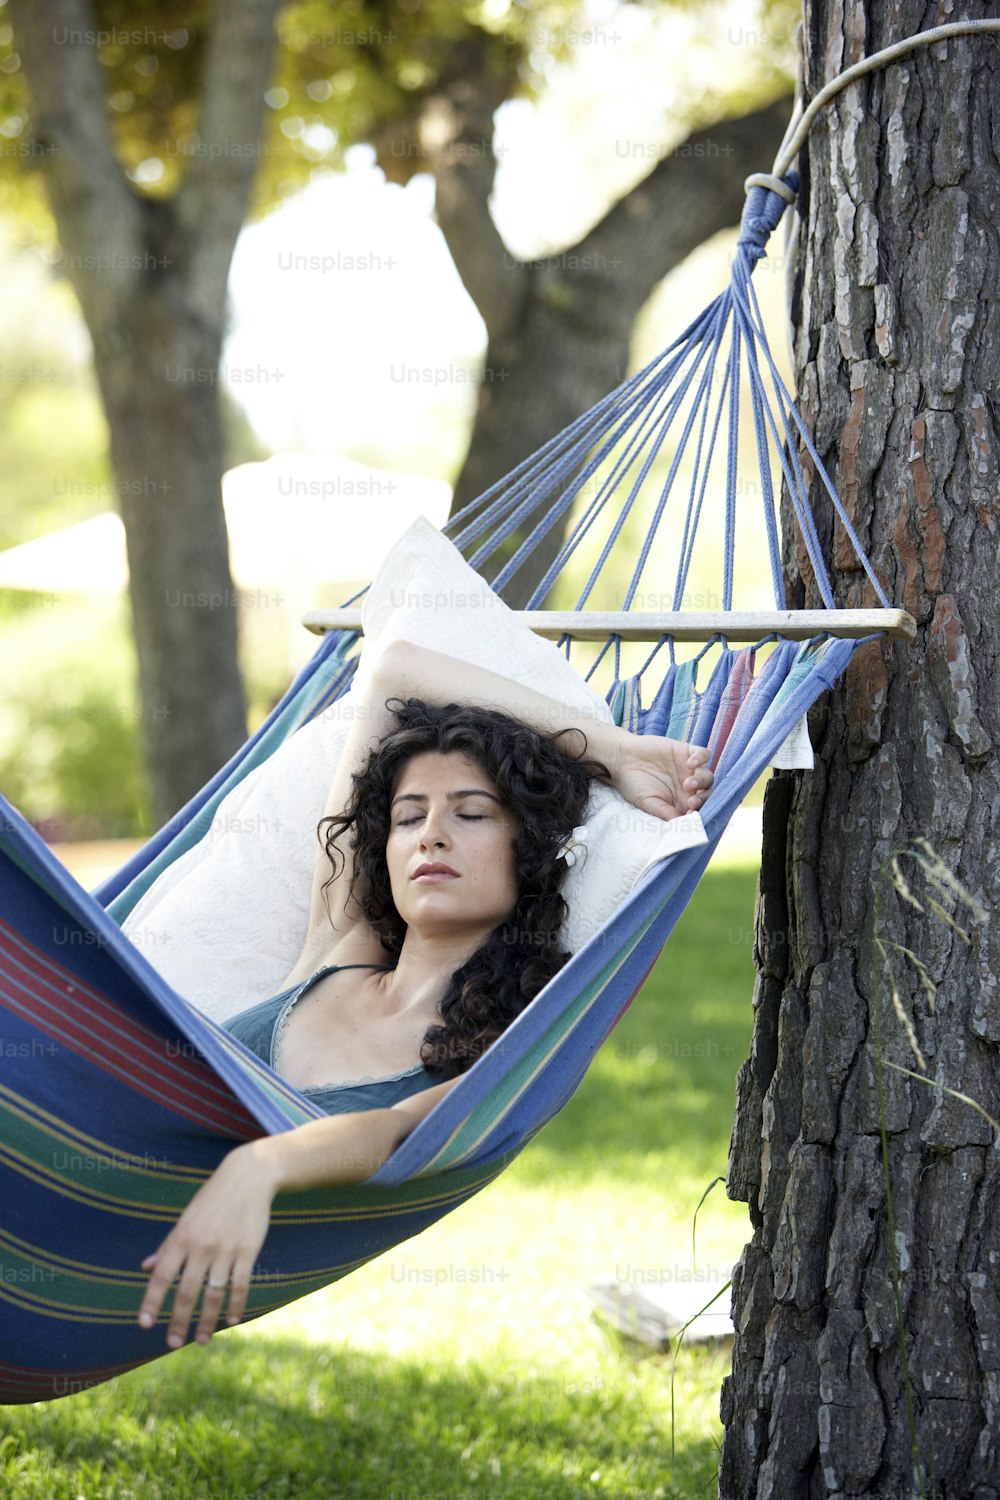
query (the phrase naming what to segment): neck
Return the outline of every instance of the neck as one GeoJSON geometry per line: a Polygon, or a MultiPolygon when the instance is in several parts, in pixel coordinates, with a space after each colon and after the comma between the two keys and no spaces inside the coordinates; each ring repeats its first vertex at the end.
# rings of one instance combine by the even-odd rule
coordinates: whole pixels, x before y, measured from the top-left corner
{"type": "Polygon", "coordinates": [[[453,930],[439,933],[420,932],[410,925],[407,929],[397,965],[393,970],[375,975],[385,1001],[386,1012],[411,1014],[425,1012],[430,1020],[438,1018],[438,1009],[450,985],[452,976],[486,941],[493,928],[479,928],[459,934],[453,930]]]}

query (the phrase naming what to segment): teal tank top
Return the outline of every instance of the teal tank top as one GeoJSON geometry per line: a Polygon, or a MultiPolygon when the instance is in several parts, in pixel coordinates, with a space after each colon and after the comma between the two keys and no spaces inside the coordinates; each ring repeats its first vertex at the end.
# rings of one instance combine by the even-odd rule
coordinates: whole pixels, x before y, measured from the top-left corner
{"type": "MultiPolygon", "coordinates": [[[[442,1081],[442,1076],[434,1076],[419,1063],[412,1068],[379,1078],[365,1076],[336,1085],[307,1086],[297,1090],[326,1113],[334,1114],[388,1107],[442,1081]]],[[[222,1025],[274,1071],[282,1033],[293,1006],[318,979],[329,973],[352,968],[392,969],[392,965],[349,964],[324,966],[308,979],[229,1018],[222,1025]]]]}

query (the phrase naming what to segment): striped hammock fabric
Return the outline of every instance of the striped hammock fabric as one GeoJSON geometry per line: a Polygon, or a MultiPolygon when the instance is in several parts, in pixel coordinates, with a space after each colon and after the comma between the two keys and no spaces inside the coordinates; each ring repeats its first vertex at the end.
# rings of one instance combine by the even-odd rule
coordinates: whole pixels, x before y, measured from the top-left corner
{"type": "MultiPolygon", "coordinates": [[[[236,1144],[316,1118],[313,1105],[172,989],[122,932],[121,923],[154,879],[205,833],[222,798],[291,735],[349,689],[356,635],[328,634],[266,721],[228,765],[103,888],[91,895],[69,876],[28,823],[0,796],[0,1365],[0,1403],[32,1402],[72,1394],[164,1354],[170,1296],[154,1329],[141,1330],[135,1319],[148,1278],[139,1263],[171,1228],[194,1193],[236,1144]]],[[[251,1284],[246,1319],[255,1318],[326,1285],[430,1225],[491,1182],[571,1096],[596,1052],[633,1001],[694,890],[732,813],[814,701],[839,680],[859,642],[823,637],[805,643],[777,640],[759,671],[757,646],[733,651],[725,641],[702,689],[694,663],[669,660],[649,708],[641,708],[640,677],[616,678],[608,699],[617,722],[639,733],[667,734],[709,746],[716,782],[702,813],[709,844],[682,851],[652,868],[627,900],[366,1183],[280,1194],[251,1284]]],[[[623,443],[644,435],[657,445],[680,408],[676,389],[702,394],[685,429],[698,445],[690,500],[700,509],[711,443],[737,372],[733,358],[718,358],[727,322],[735,345],[765,349],[748,294],[750,270],[783,206],[775,194],[752,189],[732,287],[668,351],[463,512],[485,507],[453,540],[460,545],[489,528],[490,544],[469,560],[475,566],[538,509],[534,540],[545,534],[556,510],[595,490],[594,476],[605,464],[604,500],[620,506],[605,560],[637,491],[616,470],[623,443]],[[709,401],[712,369],[726,375],[713,425],[709,401]]],[[[779,393],[781,460],[798,512],[802,491],[795,412],[779,393]]],[[[811,517],[800,524],[824,599],[833,601],[811,517]]],[[[541,599],[601,507],[593,506],[536,594],[541,599]]],[[[784,608],[773,513],[767,523],[776,599],[784,608]]],[[[726,495],[736,494],[735,438],[731,436],[726,495]]],[[[492,583],[499,590],[529,549],[521,548],[492,583]]],[[[732,507],[727,502],[727,550],[733,546],[732,507]]],[[[730,609],[732,564],[728,557],[725,607],[730,609]]]]}

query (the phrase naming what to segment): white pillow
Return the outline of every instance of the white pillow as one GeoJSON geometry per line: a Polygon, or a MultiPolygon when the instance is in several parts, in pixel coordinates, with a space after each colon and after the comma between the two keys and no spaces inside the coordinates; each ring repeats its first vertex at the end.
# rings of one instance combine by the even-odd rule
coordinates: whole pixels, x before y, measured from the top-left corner
{"type": "Polygon", "coordinates": [[[449,539],[422,516],[416,519],[385,557],[366,594],[362,606],[364,649],[356,680],[362,685],[391,640],[401,637],[504,676],[591,717],[611,724],[613,716],[604,698],[580,677],[555,644],[531,632],[462,556],[449,539]]]}
{"type": "MultiPolygon", "coordinates": [[[[124,931],[172,986],[218,1022],[277,992],[299,956],[306,932],[313,871],[319,847],[315,830],[325,808],[333,767],[342,752],[365,681],[388,641],[399,636],[520,682],[580,714],[613,722],[606,701],[581,679],[554,644],[532,634],[467,563],[453,544],[425,518],[419,517],[390,550],[366,594],[363,611],[364,649],[351,692],[293,735],[222,800],[208,833],[157,879],[122,924],[124,931]]],[[[708,842],[697,813],[667,822],[639,811],[611,788],[594,783],[579,841],[584,847],[572,863],[562,891],[569,907],[564,944],[574,954],[608,920],[651,865],[683,848],[708,842]]]]}
{"type": "Polygon", "coordinates": [[[277,992],[300,954],[306,936],[313,870],[320,847],[315,833],[325,808],[332,772],[345,747],[355,701],[350,693],[298,730],[221,801],[208,832],[155,880],[122,923],[124,932],[175,989],[218,1022],[277,992]]]}

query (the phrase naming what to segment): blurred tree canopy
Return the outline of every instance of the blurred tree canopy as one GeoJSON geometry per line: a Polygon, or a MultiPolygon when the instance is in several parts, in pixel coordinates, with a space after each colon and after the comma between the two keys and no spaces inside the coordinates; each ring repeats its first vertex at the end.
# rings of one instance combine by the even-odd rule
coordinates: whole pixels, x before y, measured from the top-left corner
{"type": "MultiPolygon", "coordinates": [[[[295,0],[277,11],[274,78],[265,95],[267,113],[260,140],[229,144],[257,161],[249,218],[261,217],[298,189],[318,166],[342,169],[349,147],[372,143],[385,176],[396,183],[429,169],[430,149],[419,141],[419,123],[433,112],[443,86],[462,67],[488,75],[500,99],[541,94],[554,65],[568,60],[581,37],[599,25],[614,26],[612,12],[597,20],[576,0],[480,0],[479,4],[458,0],[295,0]]],[[[94,0],[87,30],[98,50],[116,154],[137,191],[154,199],[173,196],[192,160],[213,148],[199,136],[199,82],[218,5],[212,0],[94,0]]],[[[7,0],[0,0],[0,209],[15,213],[25,235],[50,244],[56,235],[38,176],[29,169],[39,166],[43,151],[32,138],[31,108],[7,0]]],[[[693,129],[787,91],[791,83],[788,45],[802,10],[793,0],[764,0],[745,25],[749,36],[762,42],[752,79],[707,80],[686,74],[680,112],[693,129]]],[[[723,10],[710,0],[624,0],[650,10],[693,9],[708,27],[723,24],[723,10]]]]}
{"type": "MultiPolygon", "coordinates": [[[[114,490],[128,536],[131,608],[143,707],[139,719],[155,821],[162,821],[201,787],[246,737],[245,702],[237,661],[238,605],[229,569],[220,487],[232,437],[222,429],[226,394],[218,385],[229,263],[240,227],[294,195],[318,167],[339,169],[351,147],[367,141],[387,179],[402,183],[420,171],[435,178],[437,218],[464,284],[488,326],[488,357],[512,372],[499,400],[486,381],[454,503],[462,504],[610,389],[638,309],[658,280],[702,238],[737,218],[743,175],[767,164],[788,107],[760,108],[759,99],[786,93],[795,10],[788,0],[765,0],[753,23],[776,44],[735,87],[720,88],[712,77],[685,75],[682,96],[689,125],[714,132],[715,161],[675,152],[592,232],[601,246],[628,243],[634,253],[628,271],[594,277],[517,261],[506,253],[488,210],[494,176],[493,119],[508,98],[540,95],[550,74],[594,25],[612,26],[623,10],[667,13],[670,3],[610,6],[600,16],[568,0],[523,4],[510,0],[388,0],[381,4],[218,0],[191,4],[112,0],[0,0],[0,201],[24,245],[36,245],[76,291],[93,343],[94,367],[108,431],[114,490]],[[226,603],[169,609],[164,601],[179,594],[226,603]]],[[[694,0],[688,9],[709,25],[725,24],[732,11],[694,0]]]]}

